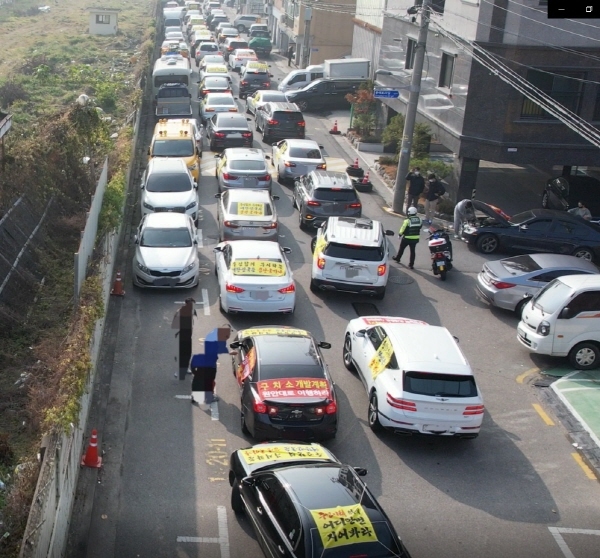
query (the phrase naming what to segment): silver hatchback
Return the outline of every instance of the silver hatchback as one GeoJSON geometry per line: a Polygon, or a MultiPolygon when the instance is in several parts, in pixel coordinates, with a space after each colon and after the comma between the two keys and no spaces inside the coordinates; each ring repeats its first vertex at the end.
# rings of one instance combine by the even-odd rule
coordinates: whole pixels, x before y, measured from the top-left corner
{"type": "Polygon", "coordinates": [[[514,311],[520,316],[522,310],[526,303],[553,279],[566,275],[599,274],[600,270],[592,263],[582,258],[568,255],[563,255],[542,253],[517,256],[485,263],[477,279],[477,292],[489,303],[500,308],[514,311]]]}
{"type": "Polygon", "coordinates": [[[271,190],[272,180],[271,174],[268,168],[264,152],[260,149],[252,148],[227,148],[222,153],[215,155],[217,162],[215,171],[215,175],[218,180],[219,192],[232,188],[259,189],[264,189],[271,190]]]}

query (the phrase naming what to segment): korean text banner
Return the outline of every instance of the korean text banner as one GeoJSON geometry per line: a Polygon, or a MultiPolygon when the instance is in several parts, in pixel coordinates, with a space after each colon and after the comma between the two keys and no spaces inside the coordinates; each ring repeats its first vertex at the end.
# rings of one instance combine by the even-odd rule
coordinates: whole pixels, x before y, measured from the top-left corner
{"type": "Polygon", "coordinates": [[[330,387],[328,381],[324,379],[306,378],[285,378],[260,381],[257,385],[261,399],[288,398],[302,398],[309,397],[314,398],[331,399],[330,387]]]}
{"type": "Polygon", "coordinates": [[[318,530],[324,549],[355,543],[376,542],[378,539],[371,523],[364,509],[360,504],[348,506],[339,506],[335,508],[311,510],[311,514],[318,530]]]}
{"type": "Polygon", "coordinates": [[[231,267],[233,274],[238,276],[242,275],[257,276],[266,276],[283,277],[286,273],[286,268],[284,263],[280,261],[253,259],[247,259],[245,260],[236,260],[232,262],[231,267]]]}
{"type": "Polygon", "coordinates": [[[250,465],[266,462],[294,460],[301,459],[317,459],[330,460],[331,458],[322,447],[309,445],[297,445],[288,444],[261,448],[257,447],[240,450],[240,453],[246,463],[250,465]]]}
{"type": "Polygon", "coordinates": [[[373,380],[387,367],[393,353],[393,348],[389,337],[386,337],[379,347],[369,363],[369,368],[371,369],[373,380]]]}

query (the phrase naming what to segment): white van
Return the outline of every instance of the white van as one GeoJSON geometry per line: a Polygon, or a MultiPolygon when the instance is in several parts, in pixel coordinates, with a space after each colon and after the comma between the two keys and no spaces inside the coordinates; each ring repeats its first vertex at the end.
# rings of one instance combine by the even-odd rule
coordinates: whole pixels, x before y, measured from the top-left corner
{"type": "Polygon", "coordinates": [[[554,356],[568,356],[571,364],[576,369],[587,370],[600,366],[600,275],[572,275],[559,277],[551,282],[527,303],[523,309],[522,316],[517,329],[517,338],[522,345],[532,352],[554,356]]]}
{"type": "Polygon", "coordinates": [[[168,83],[180,83],[190,87],[190,79],[192,74],[189,59],[180,55],[170,56],[163,56],[155,62],[152,77],[153,95],[155,99],[161,85],[168,83]]]}
{"type": "Polygon", "coordinates": [[[319,78],[323,77],[323,65],[313,65],[306,68],[307,69],[295,70],[289,73],[281,82],[278,86],[278,91],[285,92],[304,88],[306,86],[311,82],[319,78]]]}

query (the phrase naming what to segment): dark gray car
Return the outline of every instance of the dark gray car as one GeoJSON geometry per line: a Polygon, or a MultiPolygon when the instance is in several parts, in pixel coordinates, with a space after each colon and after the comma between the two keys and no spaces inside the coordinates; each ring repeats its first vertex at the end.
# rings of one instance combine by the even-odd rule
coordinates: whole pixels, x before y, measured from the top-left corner
{"type": "Polygon", "coordinates": [[[331,216],[360,218],[362,213],[362,205],[358,195],[347,173],[316,170],[296,180],[293,195],[293,206],[299,210],[299,219],[300,229],[308,226],[317,227],[331,216]]]}

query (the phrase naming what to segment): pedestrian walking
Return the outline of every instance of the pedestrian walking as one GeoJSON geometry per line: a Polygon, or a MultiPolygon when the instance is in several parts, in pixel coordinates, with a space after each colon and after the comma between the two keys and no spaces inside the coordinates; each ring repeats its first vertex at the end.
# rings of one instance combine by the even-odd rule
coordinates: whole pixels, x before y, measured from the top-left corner
{"type": "Polygon", "coordinates": [[[583,201],[579,201],[577,207],[568,210],[568,213],[578,216],[586,220],[591,220],[592,214],[583,201]]]}
{"type": "Polygon", "coordinates": [[[475,219],[475,214],[472,201],[468,199],[464,199],[456,204],[454,211],[454,238],[457,239],[461,238],[461,229],[464,224],[475,219]]]}
{"type": "Polygon", "coordinates": [[[177,312],[174,317],[172,324],[172,329],[176,329],[180,330],[174,335],[179,341],[178,354],[179,374],[175,373],[174,376],[179,375],[179,380],[184,380],[188,371],[190,361],[192,354],[193,317],[197,315],[194,305],[196,301],[190,297],[185,300],[184,304],[177,312]]]}
{"type": "Polygon", "coordinates": [[[432,219],[435,213],[439,199],[445,193],[445,189],[442,183],[437,179],[435,174],[431,173],[428,176],[428,187],[425,204],[425,219],[428,224],[432,224],[432,219]]]}
{"type": "Polygon", "coordinates": [[[193,376],[191,402],[195,403],[194,393],[200,392],[204,392],[204,403],[209,404],[219,399],[215,394],[216,379],[218,355],[228,353],[233,355],[238,353],[234,351],[229,352],[226,343],[231,334],[231,328],[228,324],[211,331],[206,337],[204,343],[204,354],[195,354],[192,358],[191,365],[193,376]]]}
{"type": "Polygon", "coordinates": [[[422,227],[422,221],[417,214],[417,208],[413,206],[410,206],[407,211],[408,218],[405,219],[399,231],[399,236],[401,239],[400,246],[397,255],[393,259],[398,263],[400,263],[401,258],[406,248],[408,247],[410,252],[409,265],[409,269],[413,269],[415,260],[415,248],[420,238],[420,231],[422,227]]]}
{"type": "Polygon", "coordinates": [[[425,181],[423,177],[420,173],[420,167],[415,167],[406,175],[406,180],[409,184],[407,202],[407,211],[412,205],[417,209],[420,196],[425,188],[425,181]]]}
{"type": "Polygon", "coordinates": [[[287,52],[288,63],[288,67],[291,66],[291,62],[294,55],[294,50],[295,52],[294,46],[295,45],[291,44],[290,45],[287,52]]]}

